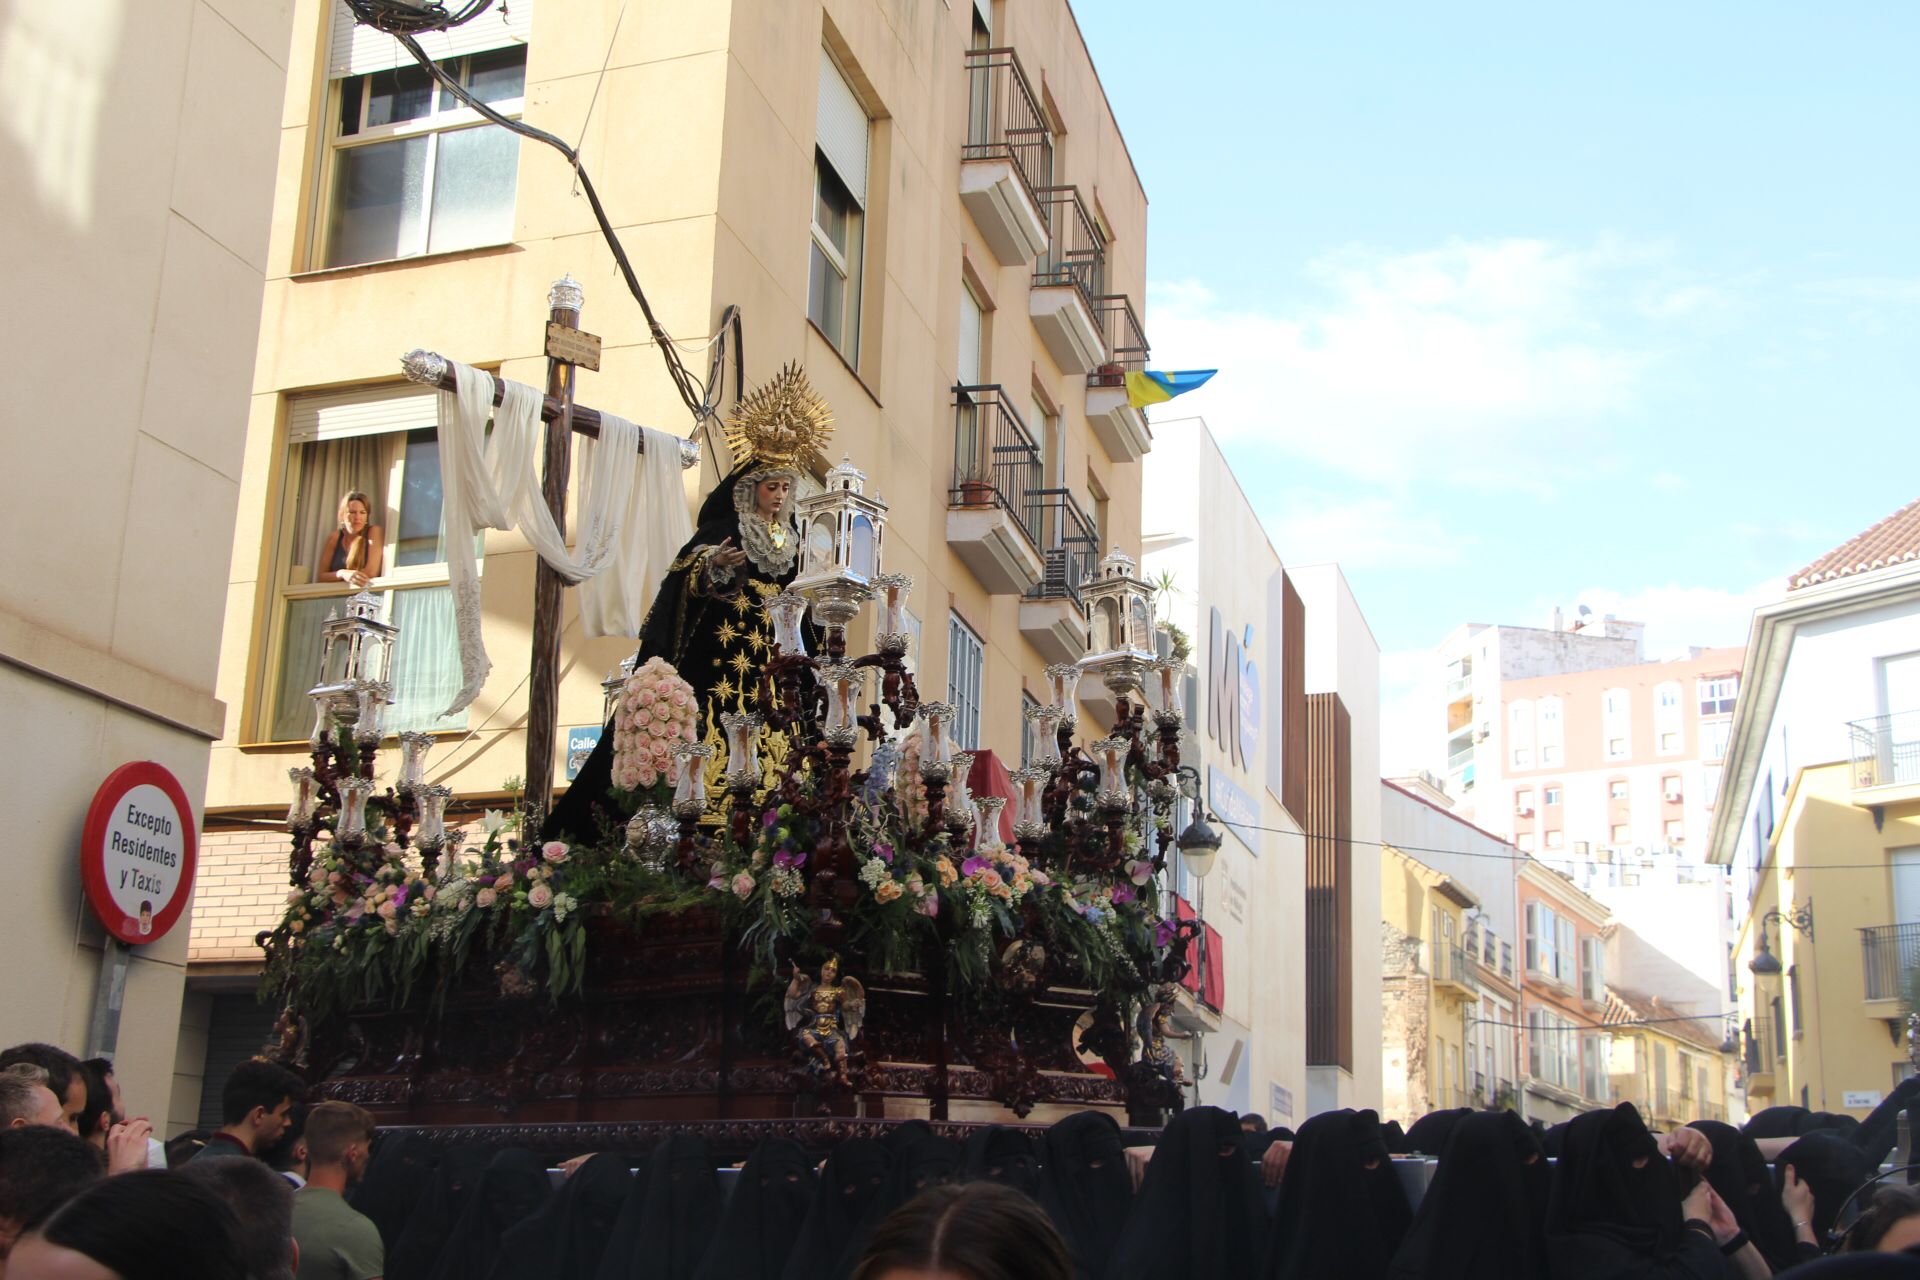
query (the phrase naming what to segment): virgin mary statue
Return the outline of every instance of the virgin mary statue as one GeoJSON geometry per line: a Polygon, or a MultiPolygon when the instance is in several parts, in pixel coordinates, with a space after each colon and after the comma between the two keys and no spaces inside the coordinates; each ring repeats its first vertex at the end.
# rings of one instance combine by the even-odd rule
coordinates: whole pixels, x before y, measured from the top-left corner
{"type": "MultiPolygon", "coordinates": [[[[744,709],[752,689],[751,676],[773,651],[764,604],[795,577],[800,538],[791,513],[795,485],[831,434],[831,415],[798,366],[791,365],[740,401],[725,431],[735,466],[702,500],[693,535],[673,559],[643,623],[635,666],[659,656],[672,664],[695,691],[705,728],[724,710],[744,709]]],[[[605,826],[626,820],[610,794],[614,731],[611,722],[545,826],[545,837],[592,841],[605,826]]]]}

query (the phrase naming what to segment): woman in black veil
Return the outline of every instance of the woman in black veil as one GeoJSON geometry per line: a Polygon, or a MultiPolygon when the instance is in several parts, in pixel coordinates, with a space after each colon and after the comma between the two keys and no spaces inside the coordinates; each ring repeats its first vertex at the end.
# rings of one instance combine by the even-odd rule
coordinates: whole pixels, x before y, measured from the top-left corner
{"type": "Polygon", "coordinates": [[[1262,1274],[1270,1280],[1313,1280],[1335,1274],[1373,1280],[1384,1276],[1412,1221],[1412,1211],[1388,1152],[1376,1112],[1346,1109],[1320,1113],[1300,1125],[1286,1168],[1262,1274]]]}
{"type": "Polygon", "coordinates": [[[1133,1200],[1133,1190],[1125,1159],[1122,1132],[1113,1117],[1103,1112],[1083,1111],[1060,1120],[1040,1135],[1040,1202],[1067,1244],[1078,1280],[1102,1280],[1112,1251],[1124,1229],[1133,1200]]]}
{"type": "MultiPolygon", "coordinates": [[[[643,623],[635,666],[657,657],[668,661],[692,687],[707,730],[720,712],[746,708],[754,673],[773,652],[764,603],[794,579],[801,539],[792,517],[793,491],[807,463],[828,440],[830,416],[796,365],[744,399],[726,429],[736,466],[702,500],[693,535],[674,557],[643,623]]],[[[593,842],[605,824],[620,824],[628,817],[610,802],[614,729],[611,722],[545,825],[544,837],[593,842]]]]}
{"type": "Polygon", "coordinates": [[[1504,1110],[1484,1113],[1467,1112],[1451,1118],[1435,1173],[1387,1274],[1391,1280],[1472,1280],[1476,1277],[1500,1277],[1504,1280],[1549,1280],[1544,1228],[1551,1173],[1536,1136],[1514,1113],[1504,1110]]]}
{"type": "Polygon", "coordinates": [[[1153,1280],[1181,1276],[1242,1280],[1253,1274],[1264,1222],[1256,1175],[1241,1146],[1238,1118],[1234,1113],[1208,1106],[1182,1110],[1164,1128],[1125,1226],[1111,1251],[1106,1280],[1153,1280]]]}

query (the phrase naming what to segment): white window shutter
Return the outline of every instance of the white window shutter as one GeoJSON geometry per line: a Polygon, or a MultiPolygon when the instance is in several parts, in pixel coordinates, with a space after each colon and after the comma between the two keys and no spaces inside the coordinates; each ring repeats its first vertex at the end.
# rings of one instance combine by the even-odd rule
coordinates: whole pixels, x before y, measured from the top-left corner
{"type": "Polygon", "coordinates": [[[991,0],[974,0],[974,10],[978,17],[982,26],[991,34],[993,26],[991,6],[991,0]]]}
{"type": "Polygon", "coordinates": [[[297,445],[317,441],[434,427],[437,423],[437,393],[409,382],[388,386],[297,396],[288,405],[288,443],[297,445]]]}
{"type": "Polygon", "coordinates": [[[857,203],[864,209],[867,203],[870,119],[829,52],[821,48],[816,131],[817,145],[857,203]]]}
{"type": "MultiPolygon", "coordinates": [[[[493,6],[471,21],[446,31],[427,33],[416,38],[429,58],[435,61],[529,43],[534,0],[496,0],[493,6]]],[[[334,79],[415,64],[411,54],[393,37],[374,28],[356,23],[344,0],[332,0],[332,23],[328,73],[334,79]]]]}

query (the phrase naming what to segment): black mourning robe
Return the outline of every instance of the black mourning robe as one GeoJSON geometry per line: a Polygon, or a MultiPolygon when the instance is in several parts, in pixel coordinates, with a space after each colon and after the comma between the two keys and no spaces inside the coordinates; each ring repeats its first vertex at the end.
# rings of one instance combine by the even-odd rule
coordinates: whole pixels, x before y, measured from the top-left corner
{"type": "Polygon", "coordinates": [[[1712,1148],[1712,1161],[1705,1175],[1769,1266],[1778,1273],[1800,1261],[1792,1221],[1780,1199],[1770,1169],[1753,1138],[1733,1126],[1719,1121],[1695,1121],[1689,1126],[1707,1136],[1712,1148]]]}
{"type": "Polygon", "coordinates": [[[1263,1224],[1257,1177],[1242,1148],[1237,1115],[1205,1105],[1180,1112],[1164,1129],[1121,1237],[1113,1248],[1107,1271],[1107,1280],[1158,1280],[1178,1276],[1241,1280],[1254,1274],[1263,1224]]]}
{"type": "Polygon", "coordinates": [[[739,1173],[709,1249],[696,1276],[696,1280],[779,1280],[817,1188],[813,1162],[798,1143],[782,1138],[766,1138],[759,1143],[739,1173]]]}
{"type": "Polygon", "coordinates": [[[403,1230],[432,1183],[441,1155],[425,1135],[409,1132],[383,1135],[376,1145],[365,1174],[349,1200],[352,1207],[375,1223],[389,1257],[396,1251],[403,1230]]]}
{"type": "Polygon", "coordinates": [[[1415,1149],[1410,1146],[1411,1135],[1409,1131],[1403,1128],[1398,1120],[1390,1120],[1382,1123],[1382,1136],[1390,1155],[1406,1155],[1415,1149]]]}
{"type": "Polygon", "coordinates": [[[1514,1280],[1549,1280],[1544,1223],[1552,1173],[1535,1135],[1513,1112],[1502,1111],[1457,1116],[1425,1195],[1387,1274],[1394,1280],[1481,1280],[1492,1277],[1514,1280]]]}
{"type": "Polygon", "coordinates": [[[1434,1111],[1422,1116],[1406,1131],[1403,1152],[1438,1157],[1445,1148],[1448,1137],[1463,1118],[1474,1113],[1468,1107],[1434,1111]]]}
{"type": "Polygon", "coordinates": [[[1039,1192],[1039,1177],[1033,1144],[1024,1132],[1007,1127],[995,1125],[976,1131],[966,1142],[966,1173],[969,1180],[982,1180],[996,1182],[1020,1191],[1037,1200],[1039,1192]]]}
{"type": "Polygon", "coordinates": [[[721,1199],[713,1156],[707,1139],[685,1134],[669,1136],[650,1152],[640,1175],[634,1179],[599,1267],[598,1280],[692,1280],[711,1244],[720,1215],[721,1199]]]}
{"type": "Polygon", "coordinates": [[[959,1180],[966,1171],[966,1149],[958,1142],[935,1135],[929,1126],[888,1134],[891,1165],[891,1181],[888,1205],[890,1211],[906,1204],[930,1187],[959,1180]]]}
{"type": "MultiPolygon", "coordinates": [[[[798,558],[791,557],[783,570],[770,574],[749,558],[734,568],[731,579],[718,582],[707,564],[709,555],[724,542],[742,548],[741,516],[735,507],[734,488],[739,481],[767,465],[751,459],[735,468],[706,496],[698,515],[694,534],[673,559],[643,623],[635,666],[659,656],[672,664],[693,689],[702,714],[702,733],[721,711],[737,709],[743,687],[771,653],[770,634],[763,610],[764,601],[794,580],[798,558]]],[[[610,798],[614,730],[609,720],[592,752],[543,828],[543,838],[592,842],[600,837],[603,826],[622,824],[629,815],[617,811],[610,798]]],[[[798,533],[788,525],[787,536],[797,548],[798,533]]]]}
{"type": "Polygon", "coordinates": [[[1412,1221],[1412,1211],[1386,1148],[1376,1112],[1344,1109],[1317,1114],[1299,1127],[1283,1178],[1263,1273],[1270,1280],[1310,1280],[1335,1275],[1370,1280],[1384,1276],[1412,1221]]]}
{"type": "Polygon", "coordinates": [[[857,1262],[869,1236],[888,1210],[891,1168],[887,1149],[875,1139],[853,1138],[840,1142],[828,1157],[810,1207],[782,1274],[784,1280],[845,1280],[857,1262]]]}
{"type": "Polygon", "coordinates": [[[553,1195],[545,1162],[524,1149],[509,1148],[493,1156],[436,1259],[428,1280],[469,1280],[487,1275],[497,1256],[501,1235],[543,1208],[553,1195]]]}
{"type": "Polygon", "coordinates": [[[1811,1187],[1815,1200],[1812,1222],[1817,1241],[1826,1242],[1847,1199],[1877,1171],[1860,1148],[1839,1133],[1818,1130],[1797,1138],[1775,1160],[1776,1187],[1785,1186],[1785,1168],[1792,1166],[1799,1179],[1811,1187]]]}
{"type": "MultiPolygon", "coordinates": [[[[1076,1280],[1102,1280],[1112,1253],[1125,1227],[1134,1196],[1119,1124],[1107,1113],[1087,1111],[1064,1118],[1040,1134],[1040,1203],[1066,1242],[1074,1266],[1076,1280]]],[[[1241,1135],[1242,1148],[1253,1135],[1241,1135]]]]}
{"type": "Polygon", "coordinates": [[[463,1145],[451,1148],[443,1155],[424,1195],[410,1215],[394,1247],[386,1251],[384,1280],[429,1280],[437,1261],[476,1189],[492,1155],[483,1147],[463,1145]]]}
{"type": "Polygon", "coordinates": [[[1619,1280],[1642,1277],[1670,1280],[1721,1280],[1729,1273],[1715,1242],[1702,1232],[1684,1227],[1680,1177],[1630,1102],[1614,1108],[1586,1113],[1568,1122],[1555,1170],[1546,1226],[1551,1274],[1554,1280],[1619,1280]]]}
{"type": "Polygon", "coordinates": [[[563,1183],[558,1193],[540,1210],[503,1234],[489,1280],[594,1280],[633,1179],[625,1154],[600,1152],[581,1164],[563,1183]]]}
{"type": "Polygon", "coordinates": [[[1896,1144],[1898,1116],[1904,1112],[1909,1116],[1910,1135],[1920,1146],[1920,1076],[1901,1081],[1871,1113],[1851,1137],[1875,1166],[1884,1163],[1896,1144]]]}

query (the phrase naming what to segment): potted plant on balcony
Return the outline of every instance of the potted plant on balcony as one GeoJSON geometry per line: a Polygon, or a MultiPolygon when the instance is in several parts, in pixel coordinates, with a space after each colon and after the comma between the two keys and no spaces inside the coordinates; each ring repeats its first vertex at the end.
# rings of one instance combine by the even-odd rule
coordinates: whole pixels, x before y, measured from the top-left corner
{"type": "Polygon", "coordinates": [[[962,477],[959,484],[960,506],[992,506],[995,501],[995,486],[988,480],[978,475],[970,474],[962,477]]]}

